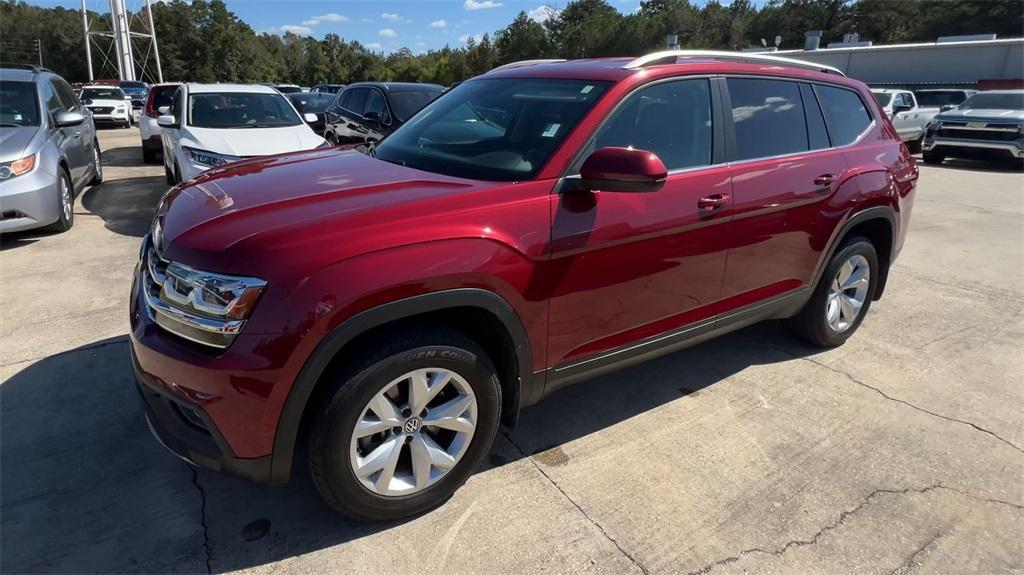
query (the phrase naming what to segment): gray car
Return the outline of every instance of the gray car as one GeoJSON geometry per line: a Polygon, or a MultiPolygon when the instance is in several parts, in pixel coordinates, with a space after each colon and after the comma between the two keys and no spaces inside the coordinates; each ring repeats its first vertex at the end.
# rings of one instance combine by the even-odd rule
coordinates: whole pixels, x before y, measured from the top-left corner
{"type": "Polygon", "coordinates": [[[78,100],[68,83],[59,76],[43,68],[28,66],[0,66],[0,234],[48,226],[55,231],[66,231],[72,227],[74,197],[87,186],[102,181],[101,155],[91,114],[78,100]]]}
{"type": "Polygon", "coordinates": [[[949,157],[984,158],[1011,158],[1024,159],[1024,89],[980,92],[968,98],[955,109],[942,112],[934,118],[927,128],[923,144],[923,161],[929,164],[939,164],[949,157]]]}

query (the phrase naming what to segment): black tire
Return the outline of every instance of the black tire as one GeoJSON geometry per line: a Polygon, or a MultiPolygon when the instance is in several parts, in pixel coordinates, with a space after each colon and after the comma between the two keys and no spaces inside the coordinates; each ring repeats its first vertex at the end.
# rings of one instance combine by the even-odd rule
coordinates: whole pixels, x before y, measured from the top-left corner
{"type": "Polygon", "coordinates": [[[331,146],[338,146],[339,144],[337,136],[332,132],[328,132],[325,137],[325,138],[331,146]]]}
{"type": "Polygon", "coordinates": [[[98,142],[94,142],[94,175],[89,184],[94,186],[103,183],[103,172],[101,160],[102,156],[102,153],[100,148],[98,142]]]}
{"type": "Polygon", "coordinates": [[[173,177],[174,179],[173,184],[180,184],[183,180],[181,174],[180,168],[176,161],[174,167],[174,172],[173,177]]]}
{"type": "Polygon", "coordinates": [[[143,159],[144,163],[149,164],[153,164],[157,163],[158,159],[157,151],[143,148],[142,152],[143,154],[143,159]]]}
{"type": "Polygon", "coordinates": [[[799,336],[812,344],[822,347],[833,347],[843,344],[859,327],[869,310],[876,288],[880,272],[877,253],[873,244],[862,236],[854,236],[844,240],[827,264],[811,298],[799,313],[787,321],[788,326],[799,336]],[[870,273],[866,299],[854,321],[844,331],[837,331],[830,326],[826,318],[830,287],[842,265],[857,254],[867,259],[870,273]]]}
{"type": "Polygon", "coordinates": [[[923,151],[922,158],[925,164],[936,165],[943,163],[945,159],[945,155],[934,151],[923,151]]]}
{"type": "Polygon", "coordinates": [[[59,219],[45,228],[47,231],[60,232],[65,232],[71,229],[74,224],[74,214],[73,210],[74,198],[74,188],[69,173],[63,167],[59,167],[59,174],[58,197],[57,196],[59,219]],[[63,207],[64,202],[61,184],[66,185],[70,195],[71,208],[66,217],[63,207]]]}
{"type": "Polygon", "coordinates": [[[392,520],[418,514],[442,504],[471,476],[491,447],[500,419],[500,386],[493,363],[476,343],[459,333],[448,330],[423,330],[411,336],[390,341],[376,348],[357,364],[331,375],[333,390],[322,399],[314,416],[308,437],[308,461],[312,478],[323,498],[336,510],[355,519],[374,521],[392,520]],[[354,427],[370,400],[390,382],[413,370],[432,367],[456,371],[469,385],[477,399],[477,425],[468,448],[455,466],[433,484],[418,492],[404,496],[386,496],[375,493],[361,484],[351,466],[349,456],[354,427]]]}
{"type": "Polygon", "coordinates": [[[922,152],[922,148],[924,136],[922,134],[918,139],[910,141],[906,143],[909,151],[914,154],[922,152]]]}
{"type": "Polygon", "coordinates": [[[176,183],[174,174],[171,170],[166,164],[164,164],[165,172],[165,180],[168,185],[173,185],[176,183]]]}

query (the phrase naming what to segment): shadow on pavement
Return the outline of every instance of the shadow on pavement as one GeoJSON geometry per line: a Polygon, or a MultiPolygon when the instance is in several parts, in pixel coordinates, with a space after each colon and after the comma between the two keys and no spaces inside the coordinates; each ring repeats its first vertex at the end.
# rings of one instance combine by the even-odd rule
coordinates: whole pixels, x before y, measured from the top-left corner
{"type": "Polygon", "coordinates": [[[980,172],[991,173],[1020,173],[1024,172],[1024,164],[1021,160],[1011,159],[979,160],[963,158],[950,158],[945,160],[942,164],[925,164],[919,159],[919,164],[934,168],[962,171],[980,172]]]}
{"type": "Polygon", "coordinates": [[[133,146],[116,147],[102,150],[102,162],[105,167],[139,167],[152,165],[144,162],[142,154],[141,142],[137,145],[133,146]]]}
{"type": "MultiPolygon", "coordinates": [[[[127,338],[116,337],[43,359],[12,376],[0,388],[3,416],[0,425],[0,463],[3,572],[174,572],[223,571],[256,566],[326,548],[394,527],[395,523],[371,524],[350,521],[334,513],[321,501],[301,464],[287,487],[262,488],[211,472],[195,470],[165,450],[151,437],[132,381],[127,338]]],[[[480,474],[535,452],[540,460],[568,459],[559,446],[711,386],[750,366],[788,360],[814,351],[784,333],[778,322],[769,322],[653,361],[568,388],[524,411],[517,429],[500,436],[480,474]],[[777,350],[755,342],[770,339],[777,350]]]]}
{"type": "Polygon", "coordinates": [[[159,200],[168,188],[162,176],[152,176],[109,180],[88,189],[81,197],[81,201],[86,210],[103,219],[107,229],[118,234],[137,237],[143,237],[149,231],[159,200]]]}

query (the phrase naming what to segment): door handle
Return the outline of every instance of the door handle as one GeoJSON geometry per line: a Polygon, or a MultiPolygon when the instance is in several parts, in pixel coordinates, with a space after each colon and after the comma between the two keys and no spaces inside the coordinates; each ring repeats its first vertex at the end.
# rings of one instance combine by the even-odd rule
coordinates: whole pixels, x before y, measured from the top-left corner
{"type": "Polygon", "coordinates": [[[81,136],[81,132],[79,131],[77,131],[73,133],[73,138],[78,138],[81,136]]]}
{"type": "Polygon", "coordinates": [[[831,174],[824,174],[819,176],[814,179],[814,184],[824,189],[819,191],[827,191],[831,185],[835,182],[835,176],[831,174]]]}
{"type": "Polygon", "coordinates": [[[712,194],[700,198],[697,203],[699,214],[703,217],[712,215],[724,208],[729,203],[730,199],[729,194],[712,194]]]}

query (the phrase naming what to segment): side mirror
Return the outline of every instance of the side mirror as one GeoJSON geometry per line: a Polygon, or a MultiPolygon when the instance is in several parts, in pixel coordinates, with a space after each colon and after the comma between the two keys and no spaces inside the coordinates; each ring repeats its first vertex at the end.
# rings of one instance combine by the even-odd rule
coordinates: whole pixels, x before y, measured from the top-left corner
{"type": "Polygon", "coordinates": [[[157,123],[160,127],[167,128],[176,128],[177,126],[176,118],[172,115],[163,114],[157,118],[157,123]]]}
{"type": "Polygon", "coordinates": [[[160,106],[157,110],[160,115],[166,115],[170,112],[170,107],[168,106],[160,106]]]}
{"type": "Polygon", "coordinates": [[[379,112],[373,111],[369,111],[362,115],[364,121],[374,123],[380,125],[381,123],[381,117],[379,112]]]}
{"type": "Polygon", "coordinates": [[[893,106],[893,114],[894,116],[902,112],[908,111],[912,109],[912,106],[905,104],[897,104],[893,106]]]}
{"type": "Polygon", "coordinates": [[[594,191],[625,192],[635,192],[646,193],[658,191],[664,184],[667,177],[667,169],[659,157],[650,151],[630,148],[606,147],[593,152],[585,161],[580,170],[581,180],[586,189],[594,191]]]}
{"type": "Polygon", "coordinates": [[[940,112],[944,112],[952,110],[956,108],[957,106],[952,104],[948,104],[946,105],[942,105],[940,108],[940,112]]]}
{"type": "Polygon", "coordinates": [[[303,115],[304,121],[310,124],[315,123],[319,120],[319,119],[317,115],[313,113],[306,113],[303,115]]]}
{"type": "Polygon", "coordinates": [[[72,111],[64,111],[55,115],[54,122],[57,127],[71,127],[80,125],[85,121],[85,117],[83,113],[72,111]]]}

